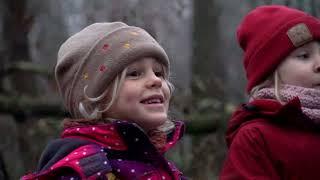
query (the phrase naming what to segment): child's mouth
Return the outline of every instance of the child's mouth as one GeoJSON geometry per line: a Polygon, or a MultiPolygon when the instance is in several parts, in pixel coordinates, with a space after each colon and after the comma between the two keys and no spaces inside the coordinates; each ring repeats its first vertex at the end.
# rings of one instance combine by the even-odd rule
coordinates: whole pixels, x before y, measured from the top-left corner
{"type": "Polygon", "coordinates": [[[140,103],[145,104],[161,104],[165,101],[164,100],[163,96],[159,95],[154,95],[147,97],[148,98],[142,100],[141,102],[140,100],[140,103]]]}

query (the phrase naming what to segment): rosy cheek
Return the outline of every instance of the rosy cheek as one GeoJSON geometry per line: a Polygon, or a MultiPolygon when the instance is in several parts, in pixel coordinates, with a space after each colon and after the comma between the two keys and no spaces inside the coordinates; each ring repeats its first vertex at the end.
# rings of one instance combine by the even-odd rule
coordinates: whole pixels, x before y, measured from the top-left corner
{"type": "Polygon", "coordinates": [[[137,98],[138,96],[134,94],[125,94],[127,95],[123,97],[124,99],[124,103],[128,103],[133,102],[138,99],[140,98],[137,98]]]}
{"type": "Polygon", "coordinates": [[[290,82],[288,83],[295,85],[305,87],[311,87],[312,83],[309,79],[311,78],[307,76],[309,75],[307,73],[305,74],[298,74],[294,75],[291,77],[289,79],[290,82]]]}

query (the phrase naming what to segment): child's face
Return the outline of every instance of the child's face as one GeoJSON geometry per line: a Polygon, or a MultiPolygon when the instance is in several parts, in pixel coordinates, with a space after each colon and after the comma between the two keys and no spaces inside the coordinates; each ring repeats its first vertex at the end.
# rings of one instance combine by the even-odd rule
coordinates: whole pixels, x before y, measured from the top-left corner
{"type": "Polygon", "coordinates": [[[162,65],[153,58],[144,58],[140,60],[133,63],[128,66],[125,78],[122,85],[119,90],[119,94],[113,105],[111,107],[106,113],[108,117],[119,119],[132,121],[140,125],[143,129],[147,130],[155,128],[164,123],[167,119],[167,115],[170,97],[170,92],[169,87],[165,79],[165,73],[162,65]]]}
{"type": "Polygon", "coordinates": [[[313,41],[298,48],[291,53],[286,58],[279,66],[278,69],[279,76],[282,83],[310,88],[316,88],[320,89],[320,47],[319,42],[313,41]]]}

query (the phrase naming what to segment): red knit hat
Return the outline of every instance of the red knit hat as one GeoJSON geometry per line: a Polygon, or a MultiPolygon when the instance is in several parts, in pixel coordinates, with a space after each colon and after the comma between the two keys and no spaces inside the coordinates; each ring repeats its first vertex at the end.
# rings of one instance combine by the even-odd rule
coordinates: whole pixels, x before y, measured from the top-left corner
{"type": "Polygon", "coordinates": [[[283,61],[287,55],[295,49],[311,41],[320,39],[320,20],[299,10],[279,5],[270,5],[268,6],[260,6],[248,13],[242,22],[238,27],[237,34],[238,41],[241,47],[244,51],[244,66],[246,73],[248,82],[247,87],[247,93],[255,86],[261,83],[276,70],[277,66],[283,61]]]}

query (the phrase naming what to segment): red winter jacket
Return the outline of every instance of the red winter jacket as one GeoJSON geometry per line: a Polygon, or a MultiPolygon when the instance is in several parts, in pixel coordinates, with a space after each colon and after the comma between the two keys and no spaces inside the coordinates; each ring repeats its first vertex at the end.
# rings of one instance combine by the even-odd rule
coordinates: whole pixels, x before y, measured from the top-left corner
{"type": "Polygon", "coordinates": [[[287,180],[304,179],[311,180],[320,179],[320,128],[302,113],[299,99],[295,98],[284,106],[274,100],[256,100],[248,104],[242,105],[233,115],[229,123],[226,135],[227,144],[229,151],[220,175],[221,180],[229,180],[233,179],[238,180],[244,179],[247,180],[251,179],[260,180],[287,180]]]}

